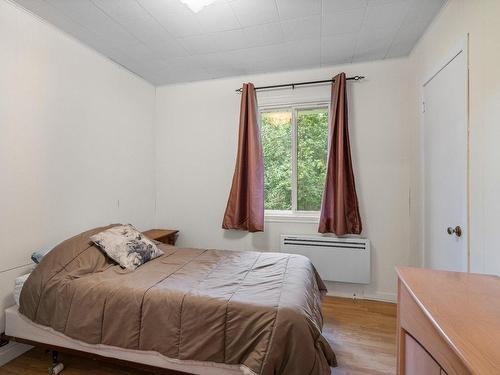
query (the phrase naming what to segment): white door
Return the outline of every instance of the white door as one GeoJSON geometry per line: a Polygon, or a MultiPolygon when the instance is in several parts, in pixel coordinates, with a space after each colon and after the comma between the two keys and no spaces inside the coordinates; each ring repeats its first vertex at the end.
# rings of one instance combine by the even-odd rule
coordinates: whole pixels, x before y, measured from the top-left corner
{"type": "Polygon", "coordinates": [[[468,125],[468,74],[466,50],[461,50],[456,56],[445,64],[424,86],[424,193],[425,209],[424,220],[424,265],[430,268],[457,271],[468,271],[468,186],[468,125]]]}

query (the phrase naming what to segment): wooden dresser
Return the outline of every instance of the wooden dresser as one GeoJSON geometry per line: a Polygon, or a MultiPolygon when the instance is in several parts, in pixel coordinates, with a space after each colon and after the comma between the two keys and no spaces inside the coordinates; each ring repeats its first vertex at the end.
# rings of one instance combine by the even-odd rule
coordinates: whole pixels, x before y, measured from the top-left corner
{"type": "Polygon", "coordinates": [[[398,275],[398,375],[460,375],[465,374],[500,375],[500,278],[495,276],[430,270],[417,268],[399,267],[397,271],[398,275]]]}
{"type": "Polygon", "coordinates": [[[175,245],[179,231],[178,230],[164,229],[151,229],[142,233],[150,239],[159,241],[160,242],[171,245],[175,245]]]}

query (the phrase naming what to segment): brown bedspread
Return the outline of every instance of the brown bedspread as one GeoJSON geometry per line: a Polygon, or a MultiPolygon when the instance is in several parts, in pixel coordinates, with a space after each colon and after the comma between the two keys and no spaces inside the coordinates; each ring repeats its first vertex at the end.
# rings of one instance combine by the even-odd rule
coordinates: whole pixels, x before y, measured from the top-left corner
{"type": "Polygon", "coordinates": [[[63,242],[47,255],[27,280],[22,290],[20,301],[20,312],[36,323],[50,327],[72,338],[92,344],[103,344],[131,349],[156,351],[171,358],[244,365],[255,374],[284,374],[289,375],[330,374],[330,366],[335,365],[335,356],[327,341],[321,336],[322,318],[320,307],[320,293],[324,286],[310,262],[302,256],[274,253],[244,252],[182,248],[160,245],[165,255],[150,261],[133,272],[122,269],[89,242],[89,236],[107,228],[93,229],[63,242]]]}

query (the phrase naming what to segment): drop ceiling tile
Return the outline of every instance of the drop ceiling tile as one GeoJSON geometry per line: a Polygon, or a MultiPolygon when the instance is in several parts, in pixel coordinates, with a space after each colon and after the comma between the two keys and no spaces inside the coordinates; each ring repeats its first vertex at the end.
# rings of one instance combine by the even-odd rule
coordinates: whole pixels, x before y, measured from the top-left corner
{"type": "Polygon", "coordinates": [[[132,56],[120,54],[119,52],[113,55],[112,53],[109,57],[123,66],[127,69],[142,77],[144,73],[148,71],[145,67],[144,60],[143,62],[140,58],[136,58],[132,56]],[[120,60],[114,60],[116,56],[120,60]]]}
{"type": "Polygon", "coordinates": [[[184,3],[180,0],[136,0],[139,4],[147,9],[153,8],[156,10],[160,10],[176,14],[190,14],[194,16],[195,13],[184,3]]]}
{"type": "Polygon", "coordinates": [[[153,72],[165,69],[167,69],[169,65],[167,61],[160,59],[149,59],[151,60],[144,61],[142,62],[141,71],[153,72]]]}
{"type": "Polygon", "coordinates": [[[365,15],[365,9],[361,8],[354,10],[349,11],[327,14],[323,15],[322,20],[322,28],[321,33],[322,37],[342,34],[359,32],[363,23],[365,15]]]}
{"type": "Polygon", "coordinates": [[[66,14],[56,7],[49,3],[43,0],[21,0],[16,2],[21,5],[27,9],[31,12],[63,29],[68,26],[75,23],[82,27],[84,27],[77,23],[66,14]]]}
{"type": "Polygon", "coordinates": [[[407,56],[411,51],[413,49],[413,45],[406,42],[396,42],[391,45],[391,46],[385,57],[388,58],[395,58],[407,56]]]}
{"type": "MultiPolygon", "coordinates": [[[[194,68],[194,70],[201,66],[198,63],[198,57],[188,56],[186,57],[185,57],[174,59],[168,62],[168,68],[177,70],[194,68]]],[[[200,71],[202,70],[204,69],[200,69],[200,71]]]]}
{"type": "MultiPolygon", "coordinates": [[[[109,39],[105,38],[89,29],[75,22],[61,11],[45,1],[25,0],[21,4],[37,14],[77,39],[83,43],[115,61],[119,61],[117,55],[122,56],[126,56],[121,53],[117,53],[113,43],[109,39]]],[[[130,38],[126,41],[121,40],[122,44],[131,43],[130,38]]]]}
{"type": "Polygon", "coordinates": [[[86,0],[69,0],[46,0],[52,5],[61,11],[76,23],[83,25],[94,33],[101,36],[106,39],[115,44],[122,44],[132,37],[131,35],[125,31],[122,27],[91,2],[86,0]]]}
{"type": "Polygon", "coordinates": [[[239,57],[241,66],[245,66],[248,73],[254,73],[269,72],[281,70],[291,70],[295,69],[320,66],[320,44],[318,40],[310,40],[308,41],[303,41],[289,42],[273,46],[267,46],[247,49],[233,52],[239,57]]]}
{"type": "Polygon", "coordinates": [[[295,69],[395,57],[407,55],[446,0],[219,0],[196,14],[178,0],[18,0],[18,3],[81,41],[92,48],[155,84],[162,84],[243,74],[295,69]]]}
{"type": "Polygon", "coordinates": [[[387,53],[387,49],[383,49],[374,47],[366,50],[363,50],[357,51],[353,57],[352,61],[353,63],[364,62],[380,60],[382,60],[386,57],[387,53]]]}
{"type": "Polygon", "coordinates": [[[230,5],[226,3],[215,3],[202,9],[200,12],[196,13],[196,18],[201,26],[202,29],[205,33],[222,31],[233,30],[241,27],[230,5]]]}
{"type": "Polygon", "coordinates": [[[286,65],[288,59],[280,59],[275,57],[257,61],[253,64],[247,68],[248,74],[258,74],[274,72],[279,71],[285,71],[289,69],[286,65]]]}
{"type": "Polygon", "coordinates": [[[166,2],[155,0],[137,0],[142,7],[154,18],[169,32],[176,37],[183,37],[202,34],[202,30],[200,25],[193,12],[190,10],[178,0],[164,1],[166,2]]]}
{"type": "Polygon", "coordinates": [[[385,5],[389,4],[402,3],[406,3],[412,1],[419,1],[417,0],[367,0],[368,2],[368,6],[376,7],[385,5]]]}
{"type": "MultiPolygon", "coordinates": [[[[156,86],[162,85],[166,83],[158,82],[158,81],[156,77],[157,76],[157,72],[156,71],[152,71],[150,72],[141,72],[140,74],[136,72],[133,73],[137,74],[140,77],[152,84],[156,86]]],[[[129,69],[128,68],[124,66],[125,69],[129,69]]]]}
{"type": "Polygon", "coordinates": [[[210,45],[214,38],[209,35],[203,34],[201,35],[191,36],[179,39],[179,41],[183,47],[187,50],[189,54],[193,55],[200,54],[207,54],[217,52],[219,52],[215,46],[210,45]]]}
{"type": "Polygon", "coordinates": [[[359,33],[357,42],[356,46],[359,48],[367,48],[374,45],[379,46],[391,44],[395,37],[396,33],[392,28],[372,28],[364,27],[362,31],[359,33]]]}
{"type": "Polygon", "coordinates": [[[126,54],[134,57],[140,59],[145,59],[158,58],[159,56],[150,48],[141,42],[132,41],[127,44],[116,48],[122,51],[126,54]]]}
{"type": "Polygon", "coordinates": [[[405,22],[397,33],[395,37],[388,53],[387,57],[399,57],[404,56],[409,54],[420,37],[428,26],[428,22],[418,22],[407,20],[409,21],[405,22]]]}
{"type": "Polygon", "coordinates": [[[88,46],[107,56],[108,56],[107,51],[116,48],[108,41],[99,36],[92,34],[88,32],[84,31],[80,33],[73,30],[68,30],[67,32],[74,37],[88,46]]]}
{"type": "Polygon", "coordinates": [[[246,43],[247,47],[252,47],[276,44],[284,42],[284,37],[280,22],[276,23],[272,23],[244,28],[243,33],[246,43]]]}
{"type": "Polygon", "coordinates": [[[235,53],[235,51],[228,51],[230,52],[225,52],[192,56],[193,61],[194,61],[208,71],[220,71],[224,69],[228,69],[232,70],[233,68],[244,71],[244,68],[241,59],[241,54],[235,53]]]}
{"type": "Polygon", "coordinates": [[[206,69],[208,75],[206,79],[211,79],[209,80],[218,79],[229,77],[242,76],[250,74],[247,70],[238,68],[239,67],[231,67],[227,69],[218,69],[220,68],[212,69],[206,69]]]}
{"type": "Polygon", "coordinates": [[[50,15],[52,10],[54,10],[54,7],[50,5],[44,0],[16,0],[15,2],[32,13],[37,15],[40,17],[44,18],[49,15],[50,15]]]}
{"type": "Polygon", "coordinates": [[[370,28],[390,28],[397,30],[402,24],[405,17],[409,10],[410,5],[410,1],[396,1],[384,5],[374,6],[369,5],[366,10],[364,26],[370,28]]]}
{"type": "Polygon", "coordinates": [[[366,8],[367,4],[368,4],[368,0],[327,0],[323,2],[323,12],[324,14],[340,12],[362,8],[366,8]]]}
{"type": "Polygon", "coordinates": [[[394,42],[401,42],[406,41],[411,44],[415,42],[425,30],[429,24],[427,22],[423,22],[411,21],[409,20],[404,23],[395,35],[394,42]]]}
{"type": "Polygon", "coordinates": [[[139,40],[145,43],[152,40],[168,38],[172,37],[171,35],[158,21],[148,14],[144,14],[140,17],[131,19],[121,24],[124,29],[139,40]]]}
{"type": "Polygon", "coordinates": [[[302,67],[309,67],[314,66],[319,67],[321,59],[321,43],[319,39],[313,39],[309,40],[299,40],[291,42],[285,43],[288,50],[289,58],[287,63],[288,67],[294,69],[302,67]]]}
{"type": "Polygon", "coordinates": [[[142,16],[146,13],[145,11],[136,0],[91,0],[97,7],[101,9],[112,18],[119,22],[137,18],[142,16]]]}
{"type": "Polygon", "coordinates": [[[270,66],[285,62],[290,58],[289,54],[289,50],[285,44],[277,44],[279,45],[255,47],[237,50],[232,52],[232,57],[238,64],[238,65],[243,67],[250,73],[252,73],[268,64],[270,66]]]}
{"type": "Polygon", "coordinates": [[[100,46],[93,46],[93,48],[108,58],[123,66],[124,66],[124,61],[131,58],[129,56],[125,54],[120,50],[108,46],[102,47],[102,51],[100,46]]]}
{"type": "Polygon", "coordinates": [[[173,35],[177,37],[183,37],[187,36],[198,35],[202,33],[200,24],[198,23],[196,19],[192,18],[185,17],[181,15],[170,14],[156,15],[155,16],[162,25],[173,35]]]}
{"type": "Polygon", "coordinates": [[[199,54],[205,54],[235,50],[247,47],[244,36],[243,31],[239,29],[237,30],[233,30],[207,34],[179,39],[180,42],[189,53],[194,55],[199,54]]]}
{"type": "Polygon", "coordinates": [[[97,35],[87,28],[77,23],[60,10],[52,5],[43,0],[20,0],[16,2],[21,5],[38,16],[49,22],[68,33],[77,38],[97,38],[97,35]]]}
{"type": "Polygon", "coordinates": [[[279,20],[279,16],[275,0],[235,0],[229,3],[240,25],[245,27],[280,21],[279,20]]]}
{"type": "Polygon", "coordinates": [[[166,68],[156,71],[152,78],[155,84],[160,85],[168,83],[188,82],[207,79],[211,76],[206,70],[198,65],[190,57],[177,59],[169,63],[166,68]]]}
{"type": "Polygon", "coordinates": [[[286,20],[282,21],[281,24],[285,40],[289,41],[320,38],[321,26],[321,16],[318,15],[309,17],[286,20]]]}
{"type": "Polygon", "coordinates": [[[162,38],[160,39],[151,39],[145,42],[145,45],[149,47],[154,53],[164,59],[169,59],[188,56],[188,52],[179,41],[174,39],[168,38],[162,38]]]}
{"type": "Polygon", "coordinates": [[[359,34],[354,55],[353,61],[370,61],[385,58],[394,39],[395,35],[395,31],[390,28],[380,28],[376,29],[370,28],[364,28],[360,34],[359,34]]]}
{"type": "Polygon", "coordinates": [[[246,64],[242,64],[238,58],[239,57],[233,53],[235,52],[226,52],[226,53],[203,55],[196,56],[199,62],[208,74],[210,79],[219,78],[224,77],[229,75],[236,76],[248,74],[248,72],[246,68],[246,64]]]}
{"type": "Polygon", "coordinates": [[[351,63],[356,44],[357,34],[342,34],[342,35],[326,37],[322,38],[321,43],[321,65],[332,65],[336,64],[351,63]]]}
{"type": "Polygon", "coordinates": [[[278,10],[281,21],[282,20],[305,17],[315,15],[321,14],[321,0],[276,0],[278,6],[278,10]]]}
{"type": "Polygon", "coordinates": [[[135,59],[129,58],[127,63],[129,68],[133,68],[133,71],[137,74],[141,76],[146,73],[156,72],[168,68],[169,64],[165,60],[154,58],[145,60],[143,59],[135,59]]]}
{"type": "Polygon", "coordinates": [[[46,0],[46,1],[66,14],[78,22],[85,23],[96,23],[100,21],[104,22],[109,20],[109,17],[99,8],[95,4],[88,0],[46,0]]]}
{"type": "Polygon", "coordinates": [[[25,9],[32,10],[31,8],[35,8],[40,6],[41,3],[45,3],[45,1],[43,0],[16,0],[15,2],[25,8],[25,9]]]}
{"type": "Polygon", "coordinates": [[[420,1],[415,1],[410,5],[408,14],[406,19],[409,21],[420,22],[429,24],[435,16],[441,9],[446,2],[446,0],[418,0],[420,1]]]}

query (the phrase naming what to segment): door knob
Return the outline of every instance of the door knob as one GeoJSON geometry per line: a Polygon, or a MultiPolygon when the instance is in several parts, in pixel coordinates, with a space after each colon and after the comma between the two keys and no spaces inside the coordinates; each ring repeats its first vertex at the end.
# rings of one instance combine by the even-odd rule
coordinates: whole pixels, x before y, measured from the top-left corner
{"type": "Polygon", "coordinates": [[[454,234],[458,237],[461,237],[462,233],[462,230],[460,226],[456,226],[455,228],[449,227],[447,229],[447,233],[450,235],[454,234]]]}

